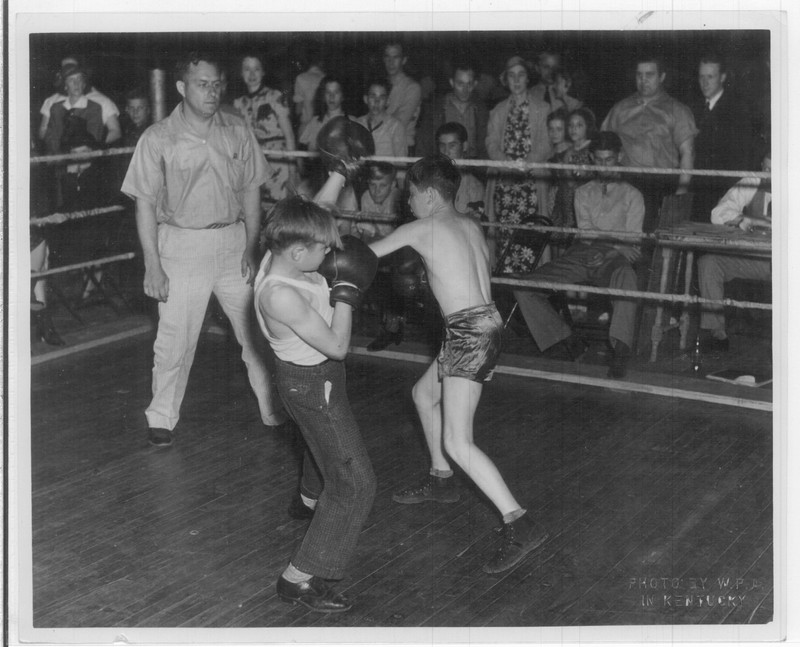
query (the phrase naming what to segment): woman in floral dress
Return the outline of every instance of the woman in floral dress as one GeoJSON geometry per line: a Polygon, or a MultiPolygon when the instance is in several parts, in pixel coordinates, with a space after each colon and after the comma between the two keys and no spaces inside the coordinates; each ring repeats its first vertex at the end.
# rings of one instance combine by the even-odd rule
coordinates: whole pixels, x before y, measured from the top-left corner
{"type": "MultiPolygon", "coordinates": [[[[234,100],[234,106],[250,125],[259,143],[268,150],[291,151],[296,150],[295,138],[290,119],[290,110],[281,91],[267,87],[263,84],[265,73],[263,63],[257,55],[248,54],[241,59],[241,76],[247,88],[247,93],[234,100]]],[[[279,200],[287,196],[289,183],[295,183],[294,163],[271,158],[267,158],[271,173],[262,192],[262,208],[267,212],[279,200]]]]}
{"type": "MultiPolygon", "coordinates": [[[[542,162],[550,158],[551,152],[546,121],[550,105],[532,96],[529,90],[530,70],[527,62],[515,55],[507,63],[503,78],[504,84],[510,89],[510,96],[495,107],[490,114],[486,144],[490,159],[509,161],[542,162]]],[[[519,224],[531,221],[540,211],[540,205],[545,206],[546,172],[532,173],[503,169],[502,174],[496,183],[493,199],[495,221],[507,224],[519,224]]],[[[513,233],[513,229],[499,228],[495,235],[495,254],[502,261],[497,273],[521,273],[533,271],[536,249],[524,240],[509,243],[513,233]]]]}

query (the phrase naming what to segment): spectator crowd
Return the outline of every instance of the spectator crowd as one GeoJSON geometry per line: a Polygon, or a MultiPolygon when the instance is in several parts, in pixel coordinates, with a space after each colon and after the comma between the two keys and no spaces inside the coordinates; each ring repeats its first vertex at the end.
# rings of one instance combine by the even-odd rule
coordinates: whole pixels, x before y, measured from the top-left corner
{"type": "MultiPolygon", "coordinates": [[[[696,60],[696,84],[692,102],[683,103],[668,93],[668,62],[649,52],[631,59],[634,81],[628,96],[620,96],[605,115],[587,105],[578,81],[586,76],[579,64],[556,51],[542,50],[534,56],[512,55],[501,70],[484,70],[468,58],[447,60],[447,88],[435,88],[431,74],[415,80],[407,71],[413,53],[401,40],[389,39],[382,46],[382,71],[355,88],[351,70],[330,69],[322,47],[308,47],[304,68],[295,76],[292,89],[269,87],[268,57],[255,49],[220,67],[220,113],[244,118],[264,151],[316,151],[318,134],[331,119],[344,116],[362,125],[373,135],[376,156],[401,157],[440,154],[456,159],[612,165],[658,169],[756,171],[769,159],[769,134],[757,112],[730,81],[735,77],[722,56],[711,52],[696,60]],[[226,96],[229,79],[243,90],[238,96],[226,96]]],[[[582,169],[526,172],[512,168],[501,171],[461,167],[461,184],[455,202],[458,209],[494,223],[513,225],[537,222],[581,229],[648,232],[657,228],[659,208],[665,195],[693,193],[692,220],[708,222],[715,207],[737,183],[737,177],[699,177],[688,174],[597,174],[582,169]]],[[[55,92],[42,103],[33,151],[49,154],[79,152],[111,146],[134,146],[151,123],[151,101],[144,87],[132,87],[125,94],[122,110],[95,86],[80,56],[63,57],[55,78],[55,92]]],[[[537,248],[541,241],[518,235],[513,228],[493,227],[487,230],[495,273],[568,282],[589,278],[613,287],[637,287],[631,268],[641,253],[637,245],[602,243],[590,235],[551,237],[546,251],[537,248]]],[[[118,190],[128,158],[111,158],[34,171],[32,197],[32,215],[88,208],[124,200],[118,190]]],[[[370,242],[386,236],[409,215],[404,194],[404,164],[373,163],[339,195],[338,208],[358,213],[356,219],[342,220],[341,230],[370,242]]],[[[375,301],[381,313],[382,329],[370,350],[378,350],[401,340],[407,299],[425,277],[418,263],[394,257],[375,301]],[[400,273],[420,281],[391,279],[400,273]]],[[[268,157],[268,180],[260,187],[263,220],[274,204],[291,193],[315,194],[326,178],[323,166],[315,158],[268,157]]],[[[48,269],[51,250],[67,260],[70,238],[90,242],[81,248],[95,255],[121,236],[115,229],[92,222],[62,228],[31,228],[31,258],[34,271],[48,269]]],[[[515,298],[541,351],[559,343],[572,358],[580,354],[581,344],[537,296],[520,291],[515,298]]],[[[626,304],[617,303],[609,340],[617,358],[609,370],[612,377],[623,377],[631,343],[633,315],[626,304]]],[[[43,279],[34,284],[33,295],[39,336],[50,343],[63,343],[46,318],[47,293],[43,279]]],[[[716,319],[703,318],[719,349],[725,336],[716,319]]],[[[128,226],[126,246],[136,246],[135,232],[128,226]]],[[[741,210],[719,221],[741,223],[741,210]]],[[[89,281],[81,298],[89,298],[95,281],[89,281]]],[[[709,281],[700,263],[700,286],[709,281]]],[[[761,262],[758,277],[769,272],[761,262]]]]}

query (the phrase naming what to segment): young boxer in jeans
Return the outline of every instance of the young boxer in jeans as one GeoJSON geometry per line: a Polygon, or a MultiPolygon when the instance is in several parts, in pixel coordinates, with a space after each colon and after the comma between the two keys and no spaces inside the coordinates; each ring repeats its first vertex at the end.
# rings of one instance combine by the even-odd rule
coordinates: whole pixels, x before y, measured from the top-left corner
{"type": "MultiPolygon", "coordinates": [[[[340,580],[374,500],[376,481],[372,466],[346,395],[344,359],[350,344],[352,313],[374,276],[378,260],[363,242],[348,236],[342,244],[331,211],[300,196],[280,200],[271,214],[265,231],[269,250],[261,264],[254,286],[258,323],[276,355],[277,388],[287,410],[298,426],[323,479],[321,485],[308,455],[305,460],[301,491],[317,499],[306,535],[277,583],[278,596],[285,601],[302,604],[315,611],[330,613],[350,610],[352,602],[332,589],[326,580],[340,580]],[[329,291],[326,276],[333,284],[329,291]]],[[[333,172],[315,200],[333,203],[345,182],[344,175],[333,172]]]]}

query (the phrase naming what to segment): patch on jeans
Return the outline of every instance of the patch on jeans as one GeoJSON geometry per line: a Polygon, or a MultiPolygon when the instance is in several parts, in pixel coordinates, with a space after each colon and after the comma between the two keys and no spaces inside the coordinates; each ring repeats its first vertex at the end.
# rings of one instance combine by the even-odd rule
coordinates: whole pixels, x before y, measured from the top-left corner
{"type": "Polygon", "coordinates": [[[331,382],[326,380],[324,384],[324,396],[326,404],[329,404],[330,395],[332,390],[332,384],[331,382]]]}

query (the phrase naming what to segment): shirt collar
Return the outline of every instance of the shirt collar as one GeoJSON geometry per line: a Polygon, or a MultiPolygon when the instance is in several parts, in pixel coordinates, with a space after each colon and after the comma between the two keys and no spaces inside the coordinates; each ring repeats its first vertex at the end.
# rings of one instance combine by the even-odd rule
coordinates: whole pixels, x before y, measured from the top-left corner
{"type": "Polygon", "coordinates": [[[713,110],[716,104],[722,96],[724,89],[722,89],[712,97],[706,100],[708,102],[709,110],[713,110]]]}
{"type": "Polygon", "coordinates": [[[64,105],[67,110],[74,109],[82,109],[88,107],[88,97],[84,94],[73,104],[71,104],[67,96],[64,97],[64,105]]]}
{"type": "Polygon", "coordinates": [[[645,98],[638,94],[636,95],[637,99],[637,103],[641,105],[647,105],[656,101],[664,97],[666,93],[662,88],[656,94],[650,97],[645,98]]]}

